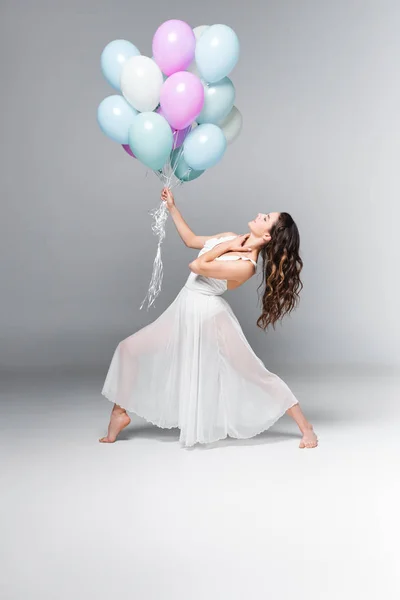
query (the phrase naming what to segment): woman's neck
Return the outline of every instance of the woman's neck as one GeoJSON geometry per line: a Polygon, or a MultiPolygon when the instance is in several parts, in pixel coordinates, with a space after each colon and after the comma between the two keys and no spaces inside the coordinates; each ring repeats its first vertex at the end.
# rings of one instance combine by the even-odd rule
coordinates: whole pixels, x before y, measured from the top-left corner
{"type": "Polygon", "coordinates": [[[248,237],[243,246],[244,247],[251,247],[254,260],[258,261],[257,260],[259,253],[263,244],[260,238],[255,236],[251,233],[250,233],[249,237],[248,237]]]}

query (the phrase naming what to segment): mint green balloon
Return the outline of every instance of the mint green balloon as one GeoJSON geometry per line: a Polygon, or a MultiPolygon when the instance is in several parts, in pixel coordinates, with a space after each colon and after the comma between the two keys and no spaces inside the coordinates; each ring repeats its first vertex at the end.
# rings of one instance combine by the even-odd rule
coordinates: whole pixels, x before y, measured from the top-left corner
{"type": "Polygon", "coordinates": [[[205,172],[205,170],[195,170],[190,167],[189,166],[184,159],[183,153],[183,149],[181,147],[174,150],[171,154],[171,163],[172,169],[175,169],[175,176],[183,182],[187,182],[192,181],[197,178],[205,172]]]}
{"type": "Polygon", "coordinates": [[[212,123],[217,125],[221,120],[225,119],[232,109],[235,101],[235,88],[232,82],[228,77],[225,77],[217,82],[204,85],[205,92],[204,105],[201,113],[196,119],[197,123],[212,123]]]}
{"type": "Polygon", "coordinates": [[[129,130],[129,145],[132,151],[141,162],[154,171],[161,170],[168,159],[173,146],[173,136],[171,128],[169,124],[163,116],[154,112],[142,112],[135,117],[129,130]]]}

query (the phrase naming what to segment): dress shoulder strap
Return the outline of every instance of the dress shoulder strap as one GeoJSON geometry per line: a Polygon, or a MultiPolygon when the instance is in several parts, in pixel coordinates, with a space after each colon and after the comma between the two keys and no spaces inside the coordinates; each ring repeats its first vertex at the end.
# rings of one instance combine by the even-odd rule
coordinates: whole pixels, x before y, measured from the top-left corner
{"type": "Polygon", "coordinates": [[[249,257],[241,257],[251,261],[257,269],[257,265],[258,266],[256,261],[255,261],[249,257]]]}
{"type": "Polygon", "coordinates": [[[237,258],[240,258],[244,260],[248,260],[252,262],[255,267],[257,268],[257,262],[250,258],[251,257],[244,256],[240,256],[237,258]]]}
{"type": "Polygon", "coordinates": [[[238,259],[248,260],[252,262],[256,269],[257,269],[257,262],[252,259],[251,258],[246,256],[232,255],[227,254],[216,258],[213,260],[240,260],[238,259]]]}

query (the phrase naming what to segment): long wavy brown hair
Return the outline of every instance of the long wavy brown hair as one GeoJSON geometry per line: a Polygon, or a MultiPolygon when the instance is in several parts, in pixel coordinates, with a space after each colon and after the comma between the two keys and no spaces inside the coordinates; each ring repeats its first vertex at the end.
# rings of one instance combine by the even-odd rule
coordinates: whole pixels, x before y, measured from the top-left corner
{"type": "Polygon", "coordinates": [[[279,218],[272,226],[270,232],[271,240],[261,248],[263,278],[257,291],[265,285],[265,289],[261,300],[262,308],[262,313],[257,320],[257,326],[265,331],[271,324],[275,330],[275,323],[282,319],[286,314],[290,314],[297,306],[299,302],[299,294],[303,286],[300,277],[300,273],[303,267],[303,262],[299,254],[300,238],[299,232],[296,224],[289,213],[281,212],[279,218]]]}

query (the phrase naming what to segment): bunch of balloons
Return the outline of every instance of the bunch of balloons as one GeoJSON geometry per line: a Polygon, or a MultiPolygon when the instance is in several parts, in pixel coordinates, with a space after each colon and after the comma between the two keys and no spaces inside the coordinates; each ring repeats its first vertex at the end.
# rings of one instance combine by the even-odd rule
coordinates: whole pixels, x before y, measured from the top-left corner
{"type": "Polygon", "coordinates": [[[229,26],[221,24],[192,28],[186,22],[179,20],[169,20],[159,26],[152,40],[152,58],[142,55],[135,45],[125,40],[114,40],[105,47],[101,56],[101,68],[106,80],[122,94],[111,95],[103,100],[98,107],[98,122],[103,132],[112,139],[122,145],[125,151],[155,172],[168,187],[184,182],[191,181],[219,162],[224,154],[227,146],[237,138],[242,126],[242,116],[235,106],[235,87],[228,76],[237,63],[239,55],[239,41],[237,35],[229,26]]]}
{"type": "MultiPolygon", "coordinates": [[[[235,88],[229,76],[239,59],[239,41],[237,35],[229,26],[221,24],[192,28],[186,22],[179,20],[168,20],[159,26],[152,40],[152,57],[143,56],[136,46],[125,40],[115,40],[107,44],[101,55],[102,72],[109,84],[120,93],[109,96],[99,104],[97,116],[101,130],[110,138],[120,144],[128,154],[156,173],[165,186],[170,188],[197,178],[220,161],[228,145],[238,137],[242,126],[242,117],[235,105],[235,88]]],[[[168,213],[165,203],[161,202],[160,206],[152,212],[153,219],[152,230],[159,237],[157,253],[154,261],[152,277],[147,295],[149,308],[161,290],[162,277],[161,244],[165,236],[165,223],[168,213]]]]}

